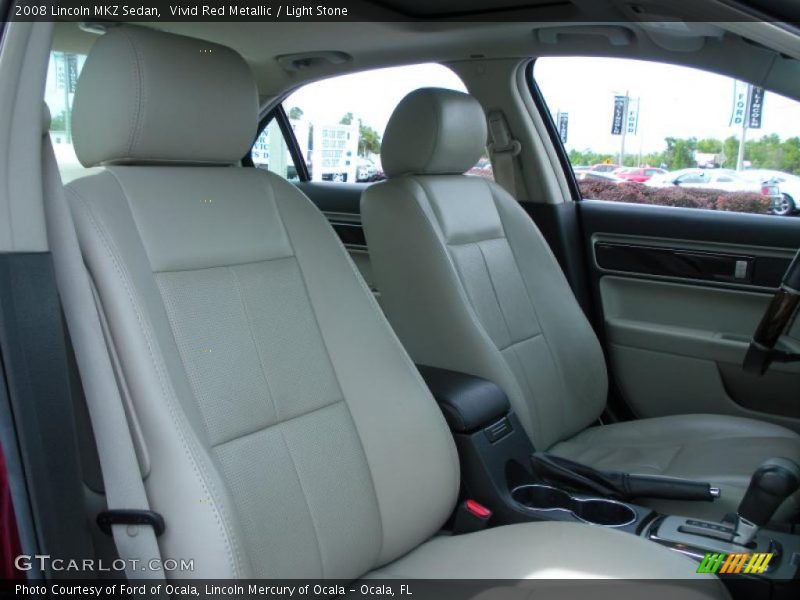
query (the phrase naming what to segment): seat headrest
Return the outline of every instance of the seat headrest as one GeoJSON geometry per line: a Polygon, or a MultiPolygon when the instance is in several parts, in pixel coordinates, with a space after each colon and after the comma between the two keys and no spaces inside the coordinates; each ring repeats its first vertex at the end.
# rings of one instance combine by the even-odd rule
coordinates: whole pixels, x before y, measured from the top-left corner
{"type": "Polygon", "coordinates": [[[487,131],[485,115],[479,102],[470,95],[457,91],[435,88],[421,88],[410,93],[399,103],[388,122],[382,143],[381,158],[383,169],[388,176],[408,174],[462,174],[476,164],[485,149],[487,138],[487,131]]]}
{"type": "Polygon", "coordinates": [[[258,123],[258,94],[252,71],[241,56],[229,48],[197,39],[165,33],[145,28],[124,26],[111,29],[95,43],[86,61],[77,85],[72,116],[74,147],[80,162],[87,167],[103,163],[148,164],[168,163],[213,164],[231,164],[242,158],[254,140],[258,123]]]}

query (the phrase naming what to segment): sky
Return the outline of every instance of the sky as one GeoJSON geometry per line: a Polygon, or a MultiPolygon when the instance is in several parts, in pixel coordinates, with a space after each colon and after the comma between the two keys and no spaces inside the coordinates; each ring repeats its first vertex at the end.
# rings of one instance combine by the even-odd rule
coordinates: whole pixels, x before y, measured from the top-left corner
{"type": "MultiPolygon", "coordinates": [[[[553,114],[560,110],[569,113],[568,149],[615,153],[619,150],[620,138],[610,134],[614,95],[627,93],[641,99],[639,135],[627,135],[626,148],[627,153],[660,151],[665,149],[664,137],[711,137],[720,139],[739,134],[739,127],[729,127],[733,98],[733,79],[683,67],[623,59],[558,57],[537,59],[534,75],[553,114]]],[[[346,112],[353,112],[355,116],[382,133],[393,109],[404,95],[418,87],[435,86],[465,91],[463,83],[452,71],[441,65],[427,64],[378,70],[339,77],[308,85],[291,95],[285,103],[287,109],[297,105],[312,122],[337,122],[346,112]]],[[[748,131],[748,140],[770,133],[778,133],[782,139],[800,135],[800,103],[767,91],[765,96],[762,129],[748,131]]]]}

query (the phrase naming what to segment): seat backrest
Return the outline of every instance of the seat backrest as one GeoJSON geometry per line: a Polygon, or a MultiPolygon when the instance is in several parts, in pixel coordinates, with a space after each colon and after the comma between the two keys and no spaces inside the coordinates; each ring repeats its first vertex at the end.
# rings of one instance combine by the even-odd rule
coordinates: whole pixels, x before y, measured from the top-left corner
{"type": "Polygon", "coordinates": [[[418,363],[465,372],[492,380],[505,390],[533,442],[539,450],[583,429],[599,416],[605,404],[607,377],[600,345],[546,242],[527,214],[507,192],[488,179],[463,175],[480,157],[486,145],[486,120],[479,102],[464,93],[439,89],[420,89],[408,95],[397,107],[388,124],[382,144],[382,163],[389,180],[369,187],[362,196],[361,211],[376,282],[386,314],[413,359],[418,363]]]}
{"type": "Polygon", "coordinates": [[[296,187],[266,171],[235,166],[255,138],[258,113],[256,84],[247,63],[230,49],[194,39],[126,26],[114,28],[96,42],[86,62],[76,92],[73,127],[76,152],[86,166],[104,164],[102,172],[73,182],[67,188],[81,247],[105,319],[109,346],[118,363],[120,384],[130,403],[132,427],[138,436],[149,504],[166,518],[166,531],[159,540],[164,557],[194,559],[194,573],[170,573],[208,578],[243,577],[321,577],[354,578],[409,551],[438,530],[452,511],[458,491],[458,462],[451,436],[433,399],[324,217],[296,187]]]}

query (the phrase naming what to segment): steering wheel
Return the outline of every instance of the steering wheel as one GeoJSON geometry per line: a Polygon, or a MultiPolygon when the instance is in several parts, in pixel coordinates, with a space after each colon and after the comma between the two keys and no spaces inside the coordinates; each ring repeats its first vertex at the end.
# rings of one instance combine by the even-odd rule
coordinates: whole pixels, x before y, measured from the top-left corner
{"type": "Polygon", "coordinates": [[[773,361],[785,362],[800,361],[800,355],[782,351],[775,348],[780,337],[791,325],[800,306],[800,251],[799,249],[782,279],[780,286],[770,302],[754,334],[746,354],[742,367],[747,371],[763,375],[773,361]]]}

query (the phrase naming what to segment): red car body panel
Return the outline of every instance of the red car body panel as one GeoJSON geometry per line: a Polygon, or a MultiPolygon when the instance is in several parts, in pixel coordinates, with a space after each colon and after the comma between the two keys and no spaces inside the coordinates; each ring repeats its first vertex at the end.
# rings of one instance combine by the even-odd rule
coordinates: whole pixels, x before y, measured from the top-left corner
{"type": "Polygon", "coordinates": [[[665,172],[664,170],[651,168],[633,168],[623,171],[613,173],[617,176],[630,182],[643,183],[649,180],[656,172],[660,173],[665,172]],[[646,173],[651,170],[650,174],[646,173]]]}
{"type": "Polygon", "coordinates": [[[25,579],[24,574],[14,567],[14,558],[21,554],[21,549],[13,507],[11,500],[11,494],[2,449],[0,449],[0,580],[25,579]]]}

